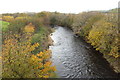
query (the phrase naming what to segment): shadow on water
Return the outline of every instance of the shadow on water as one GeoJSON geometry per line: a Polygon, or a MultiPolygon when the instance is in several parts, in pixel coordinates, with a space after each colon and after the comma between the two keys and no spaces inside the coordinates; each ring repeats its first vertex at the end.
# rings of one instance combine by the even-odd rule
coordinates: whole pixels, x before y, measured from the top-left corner
{"type": "Polygon", "coordinates": [[[108,62],[104,59],[100,53],[94,50],[91,46],[86,43],[85,42],[85,41],[80,38],[76,37],[75,36],[70,29],[66,28],[67,27],[63,27],[57,26],[59,27],[55,27],[55,31],[56,32],[52,33],[51,39],[52,38],[54,42],[52,46],[50,46],[50,48],[52,51],[52,57],[53,65],[56,65],[57,70],[56,73],[60,78],[112,78],[116,77],[116,73],[111,69],[108,62]]]}

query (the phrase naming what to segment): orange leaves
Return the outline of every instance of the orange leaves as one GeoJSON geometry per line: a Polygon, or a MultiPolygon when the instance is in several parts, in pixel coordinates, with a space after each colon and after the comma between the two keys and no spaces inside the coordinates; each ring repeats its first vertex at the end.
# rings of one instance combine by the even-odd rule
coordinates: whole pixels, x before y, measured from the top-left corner
{"type": "Polygon", "coordinates": [[[37,54],[38,57],[42,57],[44,53],[42,52],[41,52],[37,54]]]}
{"type": "Polygon", "coordinates": [[[37,54],[36,56],[41,58],[44,59],[49,59],[51,56],[51,51],[49,50],[44,50],[44,51],[37,54]]]}
{"type": "Polygon", "coordinates": [[[44,78],[49,78],[50,76],[50,74],[51,76],[53,72],[57,70],[56,69],[55,66],[51,66],[52,64],[51,60],[50,62],[49,60],[50,56],[50,51],[48,50],[41,52],[35,55],[32,55],[31,58],[33,59],[31,59],[33,63],[31,64],[35,65],[34,68],[36,69],[40,69],[40,72],[39,77],[44,78]],[[48,58],[48,56],[49,56],[49,57],[48,58]],[[41,74],[41,75],[40,76],[40,74],[41,74]]]}
{"type": "Polygon", "coordinates": [[[32,46],[37,47],[39,46],[39,43],[36,43],[32,46]]]}
{"type": "MultiPolygon", "coordinates": [[[[2,51],[3,59],[2,57],[3,63],[3,77],[10,77],[10,79],[12,75],[13,78],[16,78],[16,76],[20,78],[22,75],[22,78],[37,78],[35,77],[40,78],[49,78],[51,73],[53,73],[55,69],[51,68],[54,67],[50,65],[52,65],[52,62],[49,61],[50,56],[51,52],[48,50],[44,50],[43,52],[39,52],[37,55],[33,55],[32,52],[34,50],[39,46],[39,43],[36,43],[32,45],[30,41],[31,38],[29,38],[23,39],[20,35],[16,34],[12,35],[14,36],[10,36],[5,39],[3,45],[2,51]],[[18,39],[21,38],[21,41],[18,39]],[[17,73],[17,74],[15,73],[16,71],[17,73]]],[[[23,38],[28,37],[32,37],[29,35],[24,35],[25,37],[23,38]]]]}
{"type": "Polygon", "coordinates": [[[48,67],[52,64],[49,60],[49,62],[46,62],[44,65],[44,67],[48,67]]]}
{"type": "Polygon", "coordinates": [[[52,68],[51,66],[51,70],[56,71],[56,67],[54,65],[52,68]]]}

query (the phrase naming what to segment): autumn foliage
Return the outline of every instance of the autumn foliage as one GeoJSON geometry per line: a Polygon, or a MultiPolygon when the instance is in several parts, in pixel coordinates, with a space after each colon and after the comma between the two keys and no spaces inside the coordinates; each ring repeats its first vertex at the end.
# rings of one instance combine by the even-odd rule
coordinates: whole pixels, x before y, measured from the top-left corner
{"type": "MultiPolygon", "coordinates": [[[[84,12],[77,14],[70,14],[54,13],[53,14],[51,18],[51,25],[60,25],[71,28],[74,33],[83,38],[86,42],[90,43],[93,47],[95,49],[101,53],[103,54],[103,55],[116,70],[114,71],[119,72],[120,72],[120,43],[119,36],[120,38],[119,29],[119,24],[118,24],[120,21],[118,21],[119,14],[116,12],[112,12],[112,10],[107,12],[95,11],[84,12]]],[[[114,10],[117,11],[117,9],[114,10]]]]}
{"type": "Polygon", "coordinates": [[[3,16],[2,19],[8,22],[10,22],[14,20],[14,17],[12,16],[3,16]]]}
{"type": "Polygon", "coordinates": [[[16,35],[16,33],[14,36],[12,35],[8,37],[4,40],[2,53],[3,69],[3,77],[6,78],[48,78],[52,76],[54,71],[56,70],[54,66],[51,66],[52,62],[50,61],[49,60],[51,56],[51,51],[49,50],[45,50],[42,52],[41,52],[36,55],[32,54],[32,51],[35,50],[36,47],[41,46],[37,43],[33,44],[30,43],[31,38],[29,37],[32,35],[27,33],[25,34],[26,38],[24,42],[22,39],[18,40],[19,39],[15,37],[17,37],[21,38],[21,36],[20,35],[16,35]]]}
{"type": "MultiPolygon", "coordinates": [[[[13,17],[6,16],[6,17],[4,16],[5,21],[10,22],[10,25],[8,27],[9,30],[6,32],[2,32],[4,33],[3,37],[2,50],[2,55],[1,60],[2,58],[2,77],[5,78],[49,78],[54,76],[55,75],[54,71],[56,71],[56,70],[55,66],[52,66],[52,62],[50,61],[51,55],[51,51],[47,49],[41,51],[40,52],[39,47],[43,45],[39,43],[41,42],[36,42],[32,43],[32,40],[35,33],[36,26],[28,20],[24,19],[21,17],[16,18],[14,21],[10,21],[12,20],[11,18],[13,17]],[[36,51],[39,53],[34,53],[36,51]]],[[[38,21],[37,23],[39,23],[38,21]]]]}
{"type": "MultiPolygon", "coordinates": [[[[46,64],[46,65],[40,66],[38,65],[37,64],[35,70],[37,67],[40,71],[44,71],[39,75],[43,76],[43,74],[47,77],[48,77],[49,73],[45,74],[43,72],[47,71],[50,72],[49,69],[55,70],[53,67],[44,69],[43,67],[47,66],[48,63],[50,66],[51,64],[51,62],[49,62],[50,54],[47,53],[47,51],[45,51],[48,47],[48,36],[52,30],[49,28],[45,26],[56,26],[56,25],[68,27],[76,34],[84,39],[84,40],[92,45],[94,49],[95,49],[101,53],[103,54],[103,55],[116,70],[116,72],[120,72],[120,52],[119,54],[120,48],[120,43],[119,36],[120,38],[119,29],[119,25],[118,24],[120,21],[118,21],[118,15],[120,15],[116,12],[113,13],[112,10],[110,11],[105,12],[99,11],[94,11],[84,12],[77,14],[65,14],[57,12],[43,12],[32,14],[20,13],[22,14],[4,14],[4,16],[2,17],[4,21],[10,22],[9,27],[4,31],[10,31],[10,33],[11,35],[8,33],[3,34],[3,40],[4,42],[3,46],[7,46],[3,48],[3,52],[8,49],[9,52],[9,49],[12,53],[12,51],[16,54],[19,52],[22,51],[21,54],[22,53],[26,53],[28,50],[28,53],[30,53],[29,57],[31,63],[27,65],[29,65],[33,64],[35,62],[40,62],[40,64],[46,64]],[[15,49],[11,49],[9,48],[15,46],[11,46],[7,47],[9,43],[13,44],[11,45],[16,45],[15,49]],[[4,37],[6,35],[12,36],[12,38],[4,37]],[[41,45],[40,46],[35,46],[35,44],[37,45],[37,43],[41,45]],[[46,59],[43,57],[40,55],[46,56],[46,59]],[[19,46],[20,51],[19,50],[17,51],[18,48],[17,47],[19,46]],[[31,35],[31,41],[29,38],[31,35]],[[26,52],[23,51],[22,50],[26,50],[26,52]],[[9,41],[10,41],[12,42],[8,42],[9,41]],[[36,60],[38,61],[33,61],[36,60]],[[48,56],[49,54],[49,58],[48,56]]],[[[18,56],[16,55],[17,59],[19,59],[18,56]]],[[[33,73],[34,73],[34,69],[32,68],[33,69],[33,73]]],[[[29,69],[28,67],[26,70],[29,69]]],[[[29,62],[25,63],[26,64],[29,62]]]]}

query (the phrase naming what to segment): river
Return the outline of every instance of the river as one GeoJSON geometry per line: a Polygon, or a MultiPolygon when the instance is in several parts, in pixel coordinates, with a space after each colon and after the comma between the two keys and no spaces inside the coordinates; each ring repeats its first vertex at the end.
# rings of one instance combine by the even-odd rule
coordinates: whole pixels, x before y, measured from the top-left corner
{"type": "Polygon", "coordinates": [[[53,65],[55,65],[57,70],[56,73],[57,74],[59,78],[111,78],[116,77],[116,73],[111,69],[108,62],[102,57],[101,53],[99,53],[93,49],[83,40],[75,36],[71,30],[65,27],[62,27],[58,26],[56,27],[55,28],[55,32],[52,33],[51,37],[53,41],[54,41],[52,46],[49,47],[52,52],[52,59],[53,65]]]}

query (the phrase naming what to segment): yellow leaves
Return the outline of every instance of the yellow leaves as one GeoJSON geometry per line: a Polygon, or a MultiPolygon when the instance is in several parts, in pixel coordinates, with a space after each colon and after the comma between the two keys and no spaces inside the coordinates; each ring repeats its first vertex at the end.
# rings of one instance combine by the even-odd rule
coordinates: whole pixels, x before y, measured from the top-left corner
{"type": "Polygon", "coordinates": [[[8,22],[15,20],[14,19],[14,17],[12,16],[3,16],[3,18],[2,19],[8,22]]]}
{"type": "Polygon", "coordinates": [[[120,57],[120,55],[118,51],[119,50],[117,46],[113,46],[115,47],[112,47],[110,54],[111,55],[115,57],[116,58],[120,57]]]}
{"type": "Polygon", "coordinates": [[[2,59],[2,56],[0,56],[0,59],[2,59]]]}
{"type": "Polygon", "coordinates": [[[26,28],[25,26],[25,31],[28,32],[34,32],[34,27],[31,27],[27,26],[26,28]]]}
{"type": "Polygon", "coordinates": [[[44,50],[44,51],[37,54],[36,56],[41,57],[43,59],[49,59],[51,56],[51,51],[49,50],[44,50]]]}
{"type": "Polygon", "coordinates": [[[39,43],[34,44],[37,46],[39,46],[39,43]]]}
{"type": "Polygon", "coordinates": [[[54,65],[52,68],[51,66],[51,70],[56,71],[56,67],[54,65]]]}
{"type": "Polygon", "coordinates": [[[7,39],[9,40],[5,40],[4,43],[8,43],[6,44],[11,45],[17,42],[17,40],[13,39],[7,39]]]}
{"type": "Polygon", "coordinates": [[[46,50],[45,53],[51,53],[51,50],[46,50]]]}
{"type": "Polygon", "coordinates": [[[55,71],[56,71],[56,67],[54,66],[50,66],[53,64],[51,63],[53,62],[49,61],[50,55],[47,54],[50,54],[50,50],[46,50],[44,51],[39,53],[35,55],[33,55],[31,56],[33,63],[31,64],[36,65],[38,65],[33,67],[36,69],[40,69],[40,73],[39,75],[38,73],[39,77],[44,78],[49,78],[51,73],[55,71]],[[49,57],[48,58],[48,56],[49,56],[49,57]]]}
{"type": "Polygon", "coordinates": [[[53,63],[49,61],[48,63],[47,61],[44,65],[44,67],[48,67],[53,63]]]}
{"type": "Polygon", "coordinates": [[[33,23],[30,23],[26,26],[25,27],[25,32],[34,32],[34,27],[35,29],[34,25],[31,24],[33,23]]]}
{"type": "Polygon", "coordinates": [[[42,57],[44,54],[45,53],[41,52],[37,54],[38,57],[42,57]]]}
{"type": "Polygon", "coordinates": [[[113,24],[110,22],[103,20],[99,20],[101,21],[96,22],[90,31],[87,37],[89,44],[90,42],[93,47],[94,45],[94,49],[95,47],[97,51],[98,50],[103,53],[107,53],[109,55],[114,56],[112,57],[116,58],[120,57],[120,53],[118,53],[118,44],[119,46],[118,42],[119,44],[118,35],[117,37],[118,33],[117,29],[119,28],[115,27],[118,25],[115,26],[115,24],[113,24]]]}
{"type": "Polygon", "coordinates": [[[38,68],[42,68],[43,67],[43,63],[39,63],[39,64],[38,68]]]}
{"type": "Polygon", "coordinates": [[[47,75],[43,76],[43,78],[50,78],[48,77],[50,76],[47,75]]]}
{"type": "Polygon", "coordinates": [[[21,35],[15,34],[13,35],[17,38],[21,37],[19,36],[21,35]]]}
{"type": "Polygon", "coordinates": [[[96,50],[101,50],[98,48],[96,48],[96,50]]]}
{"type": "MultiPolygon", "coordinates": [[[[6,72],[3,73],[4,77],[6,77],[4,76],[8,77],[7,74],[13,76],[14,75],[18,75],[13,72],[16,71],[17,71],[18,74],[21,74],[22,71],[26,76],[25,72],[30,69],[26,67],[28,66],[30,67],[30,65],[28,60],[30,57],[30,53],[32,52],[29,52],[29,47],[27,47],[28,45],[31,46],[33,45],[23,42],[19,42],[18,39],[15,38],[15,35],[10,38],[6,38],[4,41],[2,50],[3,60],[3,66],[4,64],[5,68],[2,68],[4,69],[2,70],[6,72]],[[4,70],[6,68],[8,69],[9,72],[7,72],[4,70]],[[21,64],[21,68],[20,66],[21,64]],[[11,67],[8,67],[9,66],[11,67]],[[26,68],[26,71],[25,69],[26,68]],[[9,73],[10,72],[12,73],[9,73]]],[[[19,75],[18,77],[20,77],[19,75]]]]}
{"type": "Polygon", "coordinates": [[[32,59],[34,59],[34,60],[38,58],[36,57],[38,56],[32,55],[32,59]]]}
{"type": "MultiPolygon", "coordinates": [[[[99,47],[97,46],[101,43],[99,43],[101,39],[102,35],[102,32],[96,29],[92,29],[89,33],[89,35],[87,37],[89,41],[89,44],[90,42],[92,46],[96,46],[99,47]]],[[[97,47],[96,50],[99,50],[97,47]]]]}
{"type": "Polygon", "coordinates": [[[51,69],[49,68],[45,68],[41,71],[44,73],[46,73],[51,69]]]}
{"type": "Polygon", "coordinates": [[[37,47],[39,46],[39,43],[36,43],[32,46],[37,47]]]}
{"type": "Polygon", "coordinates": [[[32,36],[27,34],[21,36],[20,34],[14,34],[11,36],[7,37],[4,41],[2,50],[3,56],[3,64],[5,67],[3,69],[4,72],[3,73],[4,77],[13,76],[14,78],[13,74],[14,75],[18,77],[21,77],[22,74],[24,78],[29,77],[31,77],[36,78],[34,77],[41,78],[49,78],[51,73],[53,73],[55,69],[55,68],[56,67],[52,66],[52,62],[50,62],[51,52],[50,50],[46,50],[42,51],[35,55],[31,53],[33,52],[32,51],[36,49],[39,45],[39,43],[37,43],[31,44],[31,38],[28,38],[32,36]],[[18,74],[14,74],[16,73],[13,71],[17,71],[18,74]],[[19,73],[20,75],[20,76],[18,75],[19,73]],[[24,36],[24,40],[23,38],[24,36]]]}

